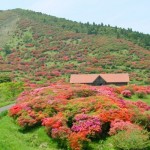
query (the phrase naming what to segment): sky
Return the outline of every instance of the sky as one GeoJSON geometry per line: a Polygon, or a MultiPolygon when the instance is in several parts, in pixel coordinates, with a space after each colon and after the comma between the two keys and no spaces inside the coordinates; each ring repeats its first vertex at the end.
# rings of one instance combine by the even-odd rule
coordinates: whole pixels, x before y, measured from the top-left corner
{"type": "Polygon", "coordinates": [[[75,21],[80,22],[86,23],[87,22],[93,23],[94,22],[97,24],[103,23],[107,25],[115,26],[125,28],[132,28],[134,32],[135,31],[138,31],[143,33],[150,34],[150,0],[0,0],[0,10],[3,10],[19,8],[33,10],[39,12],[45,13],[54,16],[64,18],[75,21]]]}

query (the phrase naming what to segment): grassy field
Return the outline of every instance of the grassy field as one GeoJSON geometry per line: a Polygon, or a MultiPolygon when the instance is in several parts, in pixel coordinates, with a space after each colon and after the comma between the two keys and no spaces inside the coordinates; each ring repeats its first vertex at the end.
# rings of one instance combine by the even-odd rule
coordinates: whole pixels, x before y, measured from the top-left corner
{"type": "Polygon", "coordinates": [[[7,105],[15,103],[15,101],[1,101],[0,103],[0,107],[7,106],[7,105]]]}
{"type": "Polygon", "coordinates": [[[150,95],[145,95],[147,96],[143,98],[139,98],[135,95],[134,95],[130,98],[125,98],[123,99],[134,101],[142,100],[143,101],[150,105],[150,95]]]}
{"type": "Polygon", "coordinates": [[[11,104],[15,103],[17,97],[23,90],[23,84],[18,82],[7,82],[3,83],[0,83],[0,107],[1,107],[11,104]]]}
{"type": "Polygon", "coordinates": [[[24,133],[20,131],[18,126],[14,123],[13,122],[12,118],[8,117],[6,114],[6,112],[4,112],[0,114],[0,150],[42,150],[58,150],[57,145],[54,141],[47,136],[49,135],[46,135],[43,127],[33,129],[32,131],[24,133]]]}

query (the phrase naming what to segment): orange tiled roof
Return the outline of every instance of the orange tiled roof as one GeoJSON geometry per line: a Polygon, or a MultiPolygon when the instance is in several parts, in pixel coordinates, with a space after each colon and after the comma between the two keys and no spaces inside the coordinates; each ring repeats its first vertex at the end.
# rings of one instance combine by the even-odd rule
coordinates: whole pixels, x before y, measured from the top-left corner
{"type": "Polygon", "coordinates": [[[122,74],[72,74],[70,78],[70,83],[92,83],[100,76],[105,82],[110,83],[126,82],[129,82],[129,75],[126,73],[122,74]]]}
{"type": "Polygon", "coordinates": [[[127,73],[124,73],[120,74],[100,74],[100,77],[104,79],[107,83],[111,83],[124,82],[129,82],[129,75],[127,73]]]}
{"type": "Polygon", "coordinates": [[[95,78],[99,77],[99,74],[72,74],[70,78],[70,83],[92,83],[97,79],[95,78]]]}

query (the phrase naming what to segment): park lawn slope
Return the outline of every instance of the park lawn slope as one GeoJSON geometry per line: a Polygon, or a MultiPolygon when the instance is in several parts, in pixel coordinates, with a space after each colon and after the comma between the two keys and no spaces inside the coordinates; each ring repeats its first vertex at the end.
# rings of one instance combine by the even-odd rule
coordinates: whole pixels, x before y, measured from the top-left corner
{"type": "Polygon", "coordinates": [[[52,139],[48,137],[46,133],[45,135],[44,128],[42,127],[33,129],[33,130],[29,132],[23,133],[20,131],[19,130],[19,126],[16,125],[10,117],[6,116],[0,118],[0,148],[3,150],[10,150],[11,147],[11,150],[42,150],[40,149],[48,150],[57,150],[57,144],[51,140],[52,139]]]}

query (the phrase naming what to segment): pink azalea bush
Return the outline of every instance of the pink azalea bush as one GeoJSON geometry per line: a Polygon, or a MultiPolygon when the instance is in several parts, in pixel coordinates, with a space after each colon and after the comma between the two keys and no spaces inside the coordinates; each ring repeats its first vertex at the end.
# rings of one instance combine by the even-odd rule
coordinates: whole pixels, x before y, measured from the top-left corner
{"type": "Polygon", "coordinates": [[[72,131],[75,132],[87,132],[87,135],[94,136],[97,134],[100,134],[102,132],[100,119],[98,117],[94,116],[90,116],[86,114],[79,114],[77,115],[76,115],[74,119],[75,119],[75,122],[74,122],[72,127],[71,128],[72,131]]]}
{"type": "Polygon", "coordinates": [[[112,121],[110,127],[109,135],[114,135],[118,133],[120,131],[128,130],[137,129],[143,129],[141,127],[137,125],[132,123],[129,121],[124,121],[116,119],[117,120],[112,121]]]}
{"type": "Polygon", "coordinates": [[[124,96],[124,97],[129,98],[133,95],[132,94],[130,90],[125,90],[120,93],[124,96]]]}

